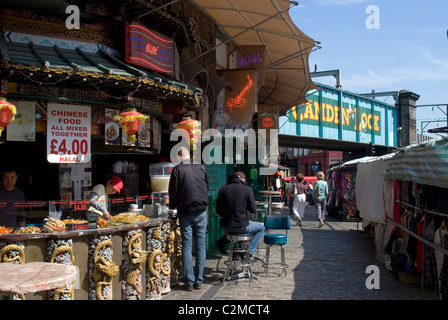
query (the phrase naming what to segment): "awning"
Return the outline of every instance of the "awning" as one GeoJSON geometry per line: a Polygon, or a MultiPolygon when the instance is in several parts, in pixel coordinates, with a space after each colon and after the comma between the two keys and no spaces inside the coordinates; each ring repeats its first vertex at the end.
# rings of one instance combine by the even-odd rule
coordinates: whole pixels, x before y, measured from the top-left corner
{"type": "Polygon", "coordinates": [[[146,70],[139,69],[120,60],[98,46],[97,52],[85,51],[81,46],[71,49],[63,48],[55,44],[37,45],[31,41],[24,43],[8,42],[4,34],[0,34],[0,71],[6,75],[9,81],[35,83],[43,85],[55,85],[69,87],[75,87],[87,89],[95,89],[99,91],[112,91],[111,96],[118,96],[117,90],[121,90],[120,94],[132,92],[139,96],[154,99],[183,99],[193,105],[198,105],[203,93],[201,89],[146,70]]]}
{"type": "Polygon", "coordinates": [[[309,90],[317,89],[310,78],[308,59],[310,54],[316,47],[316,42],[298,29],[292,21],[288,12],[291,5],[297,3],[284,0],[259,0],[255,1],[239,0],[189,0],[214,21],[220,33],[228,39],[222,43],[240,46],[246,45],[265,46],[269,61],[267,65],[256,71],[266,71],[265,85],[258,91],[258,104],[274,104],[279,106],[279,110],[282,115],[293,106],[306,102],[306,94],[309,90]]]}
{"type": "Polygon", "coordinates": [[[424,142],[411,145],[404,148],[393,157],[388,166],[385,173],[385,179],[407,181],[411,181],[416,183],[430,185],[448,189],[448,136],[446,136],[424,142]]]}

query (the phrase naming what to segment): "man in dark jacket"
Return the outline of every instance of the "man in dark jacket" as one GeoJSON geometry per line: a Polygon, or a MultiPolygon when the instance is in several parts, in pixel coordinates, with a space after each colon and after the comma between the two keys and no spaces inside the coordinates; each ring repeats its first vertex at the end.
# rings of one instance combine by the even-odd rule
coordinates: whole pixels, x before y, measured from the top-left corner
{"type": "Polygon", "coordinates": [[[208,203],[208,177],[204,165],[195,163],[190,159],[189,152],[186,148],[182,147],[178,153],[180,163],[173,168],[170,178],[169,187],[169,203],[170,209],[177,209],[181,233],[182,243],[183,281],[184,282],[186,291],[199,290],[204,279],[203,277],[206,255],[206,240],[207,218],[206,210],[208,203]],[[196,263],[193,269],[192,247],[193,237],[195,241],[196,259],[196,263]]]}
{"type": "Polygon", "coordinates": [[[246,179],[245,174],[241,172],[235,172],[230,183],[220,189],[217,197],[216,210],[217,214],[221,217],[221,225],[226,233],[248,233],[254,235],[250,243],[250,253],[251,257],[254,256],[255,251],[260,240],[264,235],[265,228],[263,224],[249,220],[248,212],[256,213],[256,206],[254,194],[252,188],[245,183],[246,179]]]}

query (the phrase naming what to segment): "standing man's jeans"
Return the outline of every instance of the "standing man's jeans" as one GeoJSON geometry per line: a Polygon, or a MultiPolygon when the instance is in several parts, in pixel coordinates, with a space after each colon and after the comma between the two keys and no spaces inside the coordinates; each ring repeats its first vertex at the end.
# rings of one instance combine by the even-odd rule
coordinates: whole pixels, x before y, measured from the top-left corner
{"type": "Polygon", "coordinates": [[[245,233],[252,234],[253,236],[250,242],[250,255],[254,254],[257,247],[258,243],[264,235],[265,228],[263,224],[256,222],[250,221],[248,226],[241,228],[237,228],[223,227],[224,231],[227,233],[245,233]]]}
{"type": "Polygon", "coordinates": [[[179,221],[182,241],[182,252],[183,274],[183,282],[187,285],[197,283],[202,283],[204,279],[204,271],[206,256],[206,240],[207,218],[206,210],[204,212],[197,214],[193,214],[179,217],[179,221]],[[196,259],[195,267],[193,269],[192,243],[193,236],[195,241],[196,259]]]}

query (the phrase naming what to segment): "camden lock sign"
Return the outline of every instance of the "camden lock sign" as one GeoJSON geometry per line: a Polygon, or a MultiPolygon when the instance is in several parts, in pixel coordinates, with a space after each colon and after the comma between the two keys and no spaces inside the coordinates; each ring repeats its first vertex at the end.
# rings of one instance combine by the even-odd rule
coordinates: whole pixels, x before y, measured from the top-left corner
{"type": "Polygon", "coordinates": [[[371,142],[375,144],[387,146],[397,146],[398,139],[397,138],[396,128],[398,121],[398,111],[395,106],[386,104],[382,102],[370,99],[354,94],[322,85],[319,85],[321,90],[309,94],[306,104],[295,106],[288,111],[286,117],[282,117],[280,121],[280,134],[296,135],[367,143],[371,142]]]}

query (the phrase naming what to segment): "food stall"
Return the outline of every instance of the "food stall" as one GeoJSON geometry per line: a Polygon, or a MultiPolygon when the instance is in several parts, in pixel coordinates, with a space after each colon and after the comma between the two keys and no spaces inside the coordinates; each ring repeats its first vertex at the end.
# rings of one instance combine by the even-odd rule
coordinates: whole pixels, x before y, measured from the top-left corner
{"type": "Polygon", "coordinates": [[[162,295],[170,292],[170,283],[177,280],[180,252],[180,238],[176,221],[168,216],[152,218],[133,212],[124,212],[114,216],[108,221],[99,218],[95,226],[84,220],[68,219],[61,220],[53,218],[46,219],[43,227],[28,226],[14,231],[4,228],[0,228],[0,259],[1,263],[11,263],[22,264],[32,262],[43,262],[58,263],[76,266],[79,270],[79,284],[76,289],[74,284],[48,291],[31,293],[24,295],[5,296],[2,298],[34,300],[120,300],[161,299],[162,295]]]}
{"type": "MultiPolygon", "coordinates": [[[[161,126],[156,116],[150,116],[150,138],[141,133],[131,147],[127,142],[128,134],[121,126],[112,125],[117,123],[107,108],[95,107],[83,108],[79,105],[47,103],[46,119],[43,126],[33,125],[35,132],[34,141],[18,142],[10,140],[8,134],[2,148],[2,154],[9,154],[11,160],[3,158],[2,167],[12,160],[19,171],[17,187],[24,191],[26,200],[13,205],[20,208],[19,213],[26,216],[26,227],[14,229],[0,226],[0,263],[23,264],[33,262],[55,263],[76,266],[79,270],[79,285],[73,284],[49,291],[21,294],[0,293],[5,299],[47,300],[118,300],[161,299],[163,294],[169,293],[172,284],[177,284],[180,267],[181,249],[180,234],[175,218],[171,218],[166,207],[167,183],[173,164],[164,162],[160,151],[161,139],[161,126]],[[88,196],[93,186],[106,183],[112,175],[120,176],[124,185],[121,193],[109,196],[109,207],[112,217],[109,221],[99,218],[94,221],[88,221],[84,214],[89,205],[88,196]],[[152,167],[162,169],[162,173],[156,174],[152,167]],[[28,154],[32,154],[33,160],[30,164],[28,154]]],[[[17,107],[17,115],[23,113],[23,102],[12,100],[17,107]]]]}

